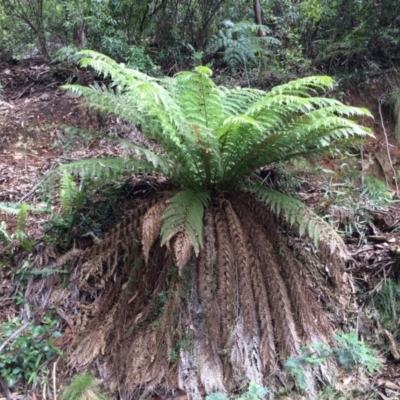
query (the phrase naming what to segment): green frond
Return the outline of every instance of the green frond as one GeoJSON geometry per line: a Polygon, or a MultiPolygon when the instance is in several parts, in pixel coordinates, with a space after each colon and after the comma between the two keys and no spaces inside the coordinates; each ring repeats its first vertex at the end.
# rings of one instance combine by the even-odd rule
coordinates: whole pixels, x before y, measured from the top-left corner
{"type": "Polygon", "coordinates": [[[187,233],[191,240],[196,254],[198,254],[202,241],[202,232],[204,211],[210,199],[209,193],[205,192],[197,192],[193,190],[186,190],[180,192],[170,199],[168,206],[164,213],[164,220],[161,232],[161,243],[164,244],[168,243],[178,232],[187,233]]]}
{"type": "Polygon", "coordinates": [[[310,238],[314,241],[316,247],[318,247],[320,242],[330,249],[331,254],[335,253],[338,258],[347,259],[348,256],[345,244],[342,239],[332,227],[300,201],[292,197],[283,194],[277,191],[262,185],[242,185],[242,189],[251,193],[259,200],[263,202],[267,205],[278,215],[282,214],[285,218],[288,224],[297,228],[300,235],[307,233],[310,238]]]}
{"type": "Polygon", "coordinates": [[[284,95],[289,95],[295,93],[296,91],[300,91],[310,97],[318,93],[318,91],[322,91],[327,90],[333,88],[334,81],[331,77],[325,76],[313,76],[301,78],[281,85],[276,86],[270,90],[267,94],[267,96],[284,95]]]}
{"type": "Polygon", "coordinates": [[[183,117],[180,109],[171,95],[171,91],[163,86],[170,87],[172,81],[168,80],[156,79],[117,63],[108,57],[96,52],[88,50],[83,50],[77,54],[82,57],[79,63],[83,66],[90,66],[103,75],[112,79],[113,85],[109,88],[94,86],[88,88],[78,85],[67,85],[63,87],[84,96],[89,102],[91,106],[104,112],[114,113],[134,123],[140,123],[148,129],[143,129],[146,135],[156,134],[155,138],[163,145],[172,143],[179,144],[180,140],[176,132],[182,121],[183,117]],[[154,125],[154,129],[149,129],[154,125]]]}
{"type": "Polygon", "coordinates": [[[11,239],[11,238],[6,229],[6,225],[4,221],[1,221],[0,224],[0,242],[4,242],[6,243],[10,241],[11,239]]]}
{"type": "Polygon", "coordinates": [[[223,99],[223,112],[226,116],[230,116],[243,113],[243,109],[244,110],[248,109],[251,105],[257,101],[265,95],[265,91],[255,89],[238,87],[230,90],[225,88],[221,88],[224,92],[225,96],[223,99]]]}
{"type": "Polygon", "coordinates": [[[171,176],[173,173],[173,162],[169,160],[168,155],[164,155],[158,154],[153,151],[138,145],[131,141],[97,131],[93,131],[69,126],[62,126],[66,134],[71,137],[78,138],[82,140],[91,140],[92,138],[99,137],[114,141],[120,143],[121,147],[126,149],[137,158],[147,160],[148,163],[151,164],[154,172],[161,172],[167,176],[171,176]]]}
{"type": "Polygon", "coordinates": [[[4,212],[17,215],[21,212],[21,208],[23,207],[24,208],[28,211],[32,211],[37,213],[44,212],[46,210],[31,206],[25,203],[1,203],[0,201],[0,211],[4,211],[4,212]]]}
{"type": "Polygon", "coordinates": [[[13,214],[17,214],[19,213],[21,208],[21,204],[17,203],[0,203],[0,211],[3,211],[7,213],[13,214]]]}
{"type": "Polygon", "coordinates": [[[62,400],[104,400],[107,398],[100,393],[100,381],[94,377],[88,374],[81,374],[75,376],[69,386],[66,388],[61,397],[62,400]]]}
{"type": "Polygon", "coordinates": [[[135,172],[155,172],[156,170],[153,165],[146,161],[131,159],[125,159],[114,157],[108,157],[110,158],[85,159],[73,162],[69,164],[62,164],[50,174],[44,182],[43,186],[45,189],[51,185],[55,185],[63,174],[71,175],[90,180],[91,184],[95,186],[103,185],[106,183],[124,176],[128,177],[135,172]]]}
{"type": "Polygon", "coordinates": [[[28,215],[28,211],[43,212],[44,210],[30,206],[25,203],[0,203],[0,211],[12,214],[17,215],[17,225],[14,232],[11,236],[7,233],[6,228],[4,221],[1,222],[0,227],[0,237],[2,240],[7,242],[14,238],[18,240],[23,241],[27,238],[26,232],[25,232],[28,215]]]}
{"type": "Polygon", "coordinates": [[[17,227],[17,231],[25,231],[26,224],[27,220],[28,212],[28,208],[26,204],[27,203],[21,203],[21,206],[18,215],[17,227]]]}
{"type": "Polygon", "coordinates": [[[250,61],[256,62],[256,53],[264,51],[267,46],[274,45],[280,45],[281,43],[278,39],[265,36],[261,37],[256,34],[260,29],[265,33],[271,32],[267,26],[259,25],[246,21],[235,23],[229,20],[222,21],[223,28],[219,31],[217,35],[212,36],[208,46],[208,51],[214,53],[220,51],[224,51],[223,59],[234,72],[241,66],[250,61]]]}
{"type": "Polygon", "coordinates": [[[65,214],[71,212],[76,208],[78,208],[82,205],[84,198],[82,192],[79,191],[74,180],[73,176],[69,174],[66,170],[62,170],[62,175],[60,181],[60,198],[62,209],[65,214]]]}
{"type": "Polygon", "coordinates": [[[283,94],[294,88],[303,90],[327,85],[332,81],[323,77],[315,77],[302,79],[299,85],[283,85],[274,97],[269,93],[260,98],[245,111],[245,115],[250,117],[257,122],[257,128],[262,127],[262,129],[255,129],[256,124],[246,127],[239,124],[243,119],[226,118],[227,122],[235,121],[239,123],[224,126],[218,131],[223,149],[222,160],[224,171],[224,178],[226,182],[238,181],[244,176],[259,167],[276,162],[289,160],[295,157],[307,157],[328,152],[342,143],[355,137],[362,137],[373,134],[370,129],[359,125],[352,118],[356,119],[372,116],[368,110],[346,106],[335,100],[329,100],[312,97],[305,97],[283,94]]]}
{"type": "Polygon", "coordinates": [[[83,160],[68,164],[64,164],[62,167],[63,170],[68,170],[72,172],[76,171],[80,176],[95,179],[112,179],[120,176],[121,175],[129,175],[133,172],[153,172],[158,170],[152,164],[144,160],[126,159],[110,157],[111,158],[105,158],[89,160],[83,160]],[[93,162],[93,170],[92,167],[91,162],[93,162]]]}
{"type": "Polygon", "coordinates": [[[182,72],[177,74],[175,78],[179,86],[179,97],[177,97],[177,101],[181,108],[187,122],[196,125],[202,126],[211,129],[215,129],[218,125],[223,116],[223,110],[222,103],[223,93],[219,87],[211,80],[211,71],[208,67],[200,66],[194,69],[194,72],[182,72]]]}

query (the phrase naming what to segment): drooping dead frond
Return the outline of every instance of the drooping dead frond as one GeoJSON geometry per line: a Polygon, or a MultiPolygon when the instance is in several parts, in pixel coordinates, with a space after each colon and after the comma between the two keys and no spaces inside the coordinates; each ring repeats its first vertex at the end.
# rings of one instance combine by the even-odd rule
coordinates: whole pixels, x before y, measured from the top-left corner
{"type": "Polygon", "coordinates": [[[291,252],[287,247],[286,242],[279,232],[278,224],[268,214],[263,207],[250,197],[246,195],[242,195],[239,202],[235,203],[239,213],[243,218],[245,207],[252,209],[254,213],[246,213],[246,219],[242,218],[246,227],[253,244],[255,252],[262,260],[264,251],[263,242],[260,242],[260,238],[266,239],[272,246],[268,252],[270,257],[275,256],[278,261],[278,268],[290,294],[292,309],[296,317],[301,333],[306,336],[307,340],[314,341],[323,341],[327,339],[331,333],[330,327],[321,309],[314,298],[311,294],[302,271],[301,265],[294,257],[291,252]]]}
{"type": "MultiPolygon", "coordinates": [[[[346,246],[339,234],[326,222],[301,202],[288,196],[266,187],[258,185],[248,189],[250,193],[255,193],[257,198],[268,205],[278,216],[282,213],[285,218],[286,223],[297,226],[300,235],[304,234],[307,229],[308,236],[314,239],[315,244],[319,247],[321,258],[326,264],[326,268],[329,272],[333,283],[339,287],[341,283],[341,273],[349,257],[346,246]]],[[[260,203],[249,197],[247,201],[250,207],[260,215],[267,213],[260,203]]]]}
{"type": "Polygon", "coordinates": [[[239,293],[240,314],[243,319],[243,331],[250,336],[256,336],[255,306],[251,283],[250,271],[252,267],[247,240],[242,229],[240,221],[229,202],[225,202],[225,211],[231,238],[234,248],[237,266],[238,289],[239,293]]]}
{"type": "Polygon", "coordinates": [[[221,210],[217,209],[215,215],[215,221],[217,236],[217,246],[218,250],[217,257],[218,281],[218,305],[221,311],[220,318],[220,322],[219,347],[225,348],[229,334],[238,315],[238,308],[237,304],[238,300],[235,284],[237,280],[237,267],[232,243],[230,239],[228,225],[224,214],[221,210]]]}
{"type": "Polygon", "coordinates": [[[167,202],[160,201],[150,208],[148,210],[144,216],[142,224],[142,242],[144,258],[146,263],[148,262],[150,250],[155,241],[160,234],[162,225],[162,218],[165,210],[167,206],[167,202]]]}
{"type": "Polygon", "coordinates": [[[175,235],[173,246],[173,250],[175,258],[176,264],[179,268],[179,274],[181,274],[182,268],[186,265],[190,258],[193,249],[193,245],[189,236],[186,232],[180,232],[175,235]]]}

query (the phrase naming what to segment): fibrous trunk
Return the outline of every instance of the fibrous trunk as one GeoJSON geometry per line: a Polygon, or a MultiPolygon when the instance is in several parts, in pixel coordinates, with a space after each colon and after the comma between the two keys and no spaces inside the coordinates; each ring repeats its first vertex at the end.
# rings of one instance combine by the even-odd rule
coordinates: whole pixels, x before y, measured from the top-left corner
{"type": "MultiPolygon", "coordinates": [[[[198,258],[192,257],[182,270],[175,266],[174,251],[160,245],[157,232],[160,228],[159,218],[165,208],[165,198],[157,198],[142,209],[138,209],[108,233],[102,242],[85,251],[74,261],[71,279],[73,290],[62,300],[69,304],[71,312],[66,338],[80,335],[81,339],[68,342],[74,349],[69,362],[77,369],[83,369],[96,360],[101,360],[102,377],[110,387],[124,393],[127,398],[133,398],[145,391],[183,389],[193,398],[201,398],[206,393],[218,391],[228,392],[244,386],[245,382],[251,381],[266,386],[274,393],[285,378],[283,363],[288,357],[298,354],[301,345],[317,341],[328,341],[331,333],[329,324],[316,300],[310,292],[303,272],[304,266],[295,259],[269,210],[246,194],[239,194],[214,199],[206,211],[204,221],[204,241],[198,258]],[[145,257],[141,245],[143,223],[146,228],[145,234],[154,245],[145,247],[145,257]]],[[[311,398],[316,390],[310,374],[307,391],[311,398]]],[[[63,296],[54,296],[53,302],[63,296]]]]}

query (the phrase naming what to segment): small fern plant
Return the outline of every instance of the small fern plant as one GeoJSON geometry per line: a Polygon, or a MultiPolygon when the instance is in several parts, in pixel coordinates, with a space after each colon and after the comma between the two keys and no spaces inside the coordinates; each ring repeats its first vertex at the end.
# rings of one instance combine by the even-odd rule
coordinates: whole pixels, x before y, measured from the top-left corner
{"type": "MultiPolygon", "coordinates": [[[[342,242],[332,229],[300,202],[275,190],[257,183],[244,181],[253,171],[265,165],[290,161],[301,157],[305,158],[336,151],[341,146],[372,133],[368,128],[358,125],[357,120],[370,115],[368,110],[345,105],[337,100],[317,96],[324,91],[332,88],[333,80],[326,76],[307,77],[278,86],[267,92],[260,90],[240,87],[231,89],[216,85],[211,78],[212,72],[208,67],[198,66],[191,72],[182,72],[171,78],[153,78],[116,62],[104,55],[90,50],[79,51],[80,64],[85,67],[89,66],[113,81],[109,87],[96,85],[89,87],[67,84],[64,89],[71,90],[86,98],[88,106],[100,111],[115,114],[140,127],[145,135],[158,141],[164,151],[156,152],[144,146],[110,136],[114,140],[119,140],[127,150],[127,158],[107,158],[82,160],[61,166],[57,173],[80,175],[95,182],[104,183],[120,176],[128,176],[135,172],[156,172],[164,174],[180,191],[170,202],[164,213],[161,244],[168,244],[172,238],[182,234],[187,237],[197,254],[202,242],[202,220],[205,209],[211,198],[222,192],[239,190],[252,193],[255,197],[271,207],[278,214],[283,214],[291,225],[298,226],[300,234],[307,232],[315,241],[329,243],[333,252],[342,242]]],[[[69,128],[70,132],[90,137],[107,135],[103,133],[86,131],[76,128],[69,128]]],[[[343,246],[338,254],[345,252],[343,246]]]]}
{"type": "Polygon", "coordinates": [[[18,241],[23,249],[29,251],[31,248],[32,244],[27,235],[26,230],[26,225],[28,214],[29,209],[37,211],[41,211],[28,206],[26,203],[17,204],[11,203],[0,203],[0,212],[3,212],[17,215],[17,222],[16,227],[14,233],[10,235],[7,231],[6,223],[3,221],[0,222],[0,242],[7,243],[14,239],[18,241]]]}
{"type": "Polygon", "coordinates": [[[81,374],[75,376],[72,380],[70,384],[64,391],[61,397],[62,400],[106,400],[107,397],[100,392],[100,380],[96,379],[96,378],[89,374],[81,374]]]}

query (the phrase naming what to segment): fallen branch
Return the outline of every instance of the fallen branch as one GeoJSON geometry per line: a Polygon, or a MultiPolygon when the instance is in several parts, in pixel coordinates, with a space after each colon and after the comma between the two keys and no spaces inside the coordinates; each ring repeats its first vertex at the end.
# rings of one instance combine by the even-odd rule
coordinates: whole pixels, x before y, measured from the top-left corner
{"type": "Polygon", "coordinates": [[[388,142],[388,137],[384,123],[382,113],[382,96],[381,96],[378,101],[379,108],[379,112],[381,123],[381,124],[385,138],[387,153],[391,168],[394,177],[396,189],[396,194],[398,199],[399,197],[399,190],[397,181],[396,176],[396,172],[394,168],[393,163],[391,158],[389,140],[388,142]]]}
{"type": "Polygon", "coordinates": [[[0,352],[13,340],[24,330],[28,327],[29,323],[30,322],[27,322],[18,329],[8,338],[0,345],[0,352]]]}
{"type": "Polygon", "coordinates": [[[397,349],[397,348],[394,337],[393,336],[388,330],[383,330],[383,332],[385,335],[388,341],[390,349],[391,352],[395,361],[399,361],[400,359],[400,355],[397,349]]]}

